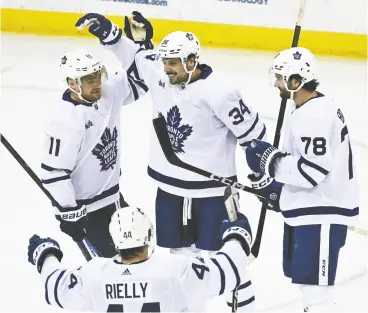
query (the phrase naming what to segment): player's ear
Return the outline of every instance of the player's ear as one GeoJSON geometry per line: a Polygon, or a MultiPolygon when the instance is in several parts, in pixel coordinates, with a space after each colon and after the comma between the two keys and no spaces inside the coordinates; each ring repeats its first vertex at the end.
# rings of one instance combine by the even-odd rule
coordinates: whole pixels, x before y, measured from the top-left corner
{"type": "Polygon", "coordinates": [[[298,75],[291,75],[289,79],[288,84],[289,89],[296,89],[300,86],[301,82],[301,77],[298,75]]]}
{"type": "Polygon", "coordinates": [[[75,80],[68,77],[67,79],[67,83],[71,89],[76,90],[78,89],[78,86],[76,81],[75,80]]]}
{"type": "Polygon", "coordinates": [[[194,55],[190,55],[189,57],[188,55],[187,62],[187,69],[190,71],[194,69],[195,63],[195,57],[194,55]]]}

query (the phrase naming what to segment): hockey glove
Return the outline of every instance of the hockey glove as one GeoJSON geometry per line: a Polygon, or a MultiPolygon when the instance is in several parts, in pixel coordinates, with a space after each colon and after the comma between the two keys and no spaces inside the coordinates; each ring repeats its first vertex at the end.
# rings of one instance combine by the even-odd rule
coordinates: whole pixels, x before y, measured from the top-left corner
{"type": "Polygon", "coordinates": [[[88,224],[87,214],[87,210],[85,206],[77,206],[75,207],[63,208],[59,215],[55,216],[60,222],[60,227],[61,231],[72,237],[74,241],[78,242],[82,240],[86,235],[85,230],[88,224]]]}
{"type": "Polygon", "coordinates": [[[125,16],[125,21],[124,30],[126,37],[139,44],[144,45],[146,49],[153,49],[154,47],[151,41],[153,37],[153,28],[151,24],[141,13],[137,11],[133,11],[129,17],[125,16]]]}
{"type": "Polygon", "coordinates": [[[273,178],[275,175],[275,162],[280,158],[286,155],[276,148],[271,145],[270,143],[263,141],[255,139],[246,149],[246,159],[249,167],[252,171],[256,173],[260,173],[264,174],[273,178]]]}
{"type": "Polygon", "coordinates": [[[262,203],[266,203],[268,209],[278,212],[280,212],[279,200],[283,184],[280,183],[269,177],[262,174],[253,173],[253,174],[248,175],[248,179],[252,182],[251,183],[252,188],[259,190],[263,194],[266,199],[258,197],[258,198],[262,203]]]}
{"type": "Polygon", "coordinates": [[[31,264],[36,265],[38,272],[41,273],[42,267],[46,257],[51,254],[55,256],[60,262],[63,257],[63,254],[57,241],[54,240],[48,237],[46,238],[41,238],[36,234],[31,237],[29,241],[28,252],[28,260],[31,264]]]}
{"type": "Polygon", "coordinates": [[[238,218],[235,222],[231,222],[228,220],[224,220],[221,226],[222,240],[223,244],[232,239],[238,240],[248,257],[250,253],[251,242],[252,244],[252,234],[250,225],[246,216],[239,212],[236,213],[238,218]]]}
{"type": "Polygon", "coordinates": [[[78,19],[75,25],[80,31],[85,27],[89,27],[88,29],[90,33],[97,37],[103,45],[112,45],[118,42],[122,35],[122,30],[116,25],[102,15],[95,13],[89,13],[78,19]]]}

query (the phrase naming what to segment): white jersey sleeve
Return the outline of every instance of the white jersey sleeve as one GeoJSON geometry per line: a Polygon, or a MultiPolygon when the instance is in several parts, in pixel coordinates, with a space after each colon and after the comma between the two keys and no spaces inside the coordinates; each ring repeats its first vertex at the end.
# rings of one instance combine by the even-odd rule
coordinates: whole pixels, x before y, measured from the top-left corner
{"type": "Polygon", "coordinates": [[[50,305],[57,306],[64,309],[88,311],[92,310],[92,305],[87,297],[84,293],[83,284],[83,277],[85,276],[88,263],[85,266],[75,270],[68,270],[62,267],[59,261],[53,256],[51,255],[46,258],[41,273],[41,279],[45,287],[45,300],[50,305]]]}
{"type": "Polygon", "coordinates": [[[316,186],[325,179],[331,168],[332,163],[332,146],[330,133],[331,125],[324,119],[318,116],[304,115],[303,120],[298,126],[293,128],[294,146],[294,150],[293,155],[288,155],[280,159],[276,162],[275,173],[275,179],[280,182],[291,185],[307,188],[312,188],[316,186]]]}
{"type": "Polygon", "coordinates": [[[242,292],[243,302],[253,303],[254,295],[252,286],[247,273],[247,257],[239,242],[235,240],[230,240],[212,257],[208,259],[196,258],[188,258],[183,265],[180,276],[184,291],[187,296],[189,305],[189,311],[194,311],[202,307],[205,299],[224,294],[232,291],[240,286],[246,292],[242,292]]]}
{"type": "Polygon", "coordinates": [[[120,72],[115,72],[113,77],[113,81],[114,95],[118,98],[118,102],[122,105],[127,105],[134,102],[140,98],[140,96],[144,96],[148,92],[148,88],[144,82],[135,76],[124,71],[120,72]]]}
{"type": "Polygon", "coordinates": [[[78,121],[78,117],[73,110],[72,105],[65,103],[63,112],[57,111],[46,127],[44,142],[43,157],[41,166],[42,172],[41,171],[42,182],[47,189],[54,197],[62,207],[71,207],[76,206],[75,195],[70,175],[73,170],[77,160],[77,156],[82,142],[84,134],[83,129],[77,129],[78,121]]]}
{"type": "Polygon", "coordinates": [[[143,83],[143,81],[148,85],[150,85],[150,82],[156,77],[157,69],[164,71],[163,70],[161,65],[157,60],[155,52],[152,50],[147,50],[139,45],[134,43],[133,41],[123,36],[116,44],[103,46],[107,49],[114,53],[115,55],[121,63],[123,67],[127,72],[128,76],[134,81],[134,83],[139,85],[143,83]]]}
{"type": "MultiPolygon", "coordinates": [[[[241,147],[244,149],[248,146],[253,139],[266,140],[267,136],[266,131],[266,127],[259,115],[244,99],[240,91],[231,84],[230,83],[223,83],[223,78],[214,84],[219,86],[217,92],[212,91],[212,95],[209,97],[212,109],[213,109],[216,115],[232,132],[236,137],[241,147]]],[[[220,75],[217,79],[221,77],[220,75]]]]}

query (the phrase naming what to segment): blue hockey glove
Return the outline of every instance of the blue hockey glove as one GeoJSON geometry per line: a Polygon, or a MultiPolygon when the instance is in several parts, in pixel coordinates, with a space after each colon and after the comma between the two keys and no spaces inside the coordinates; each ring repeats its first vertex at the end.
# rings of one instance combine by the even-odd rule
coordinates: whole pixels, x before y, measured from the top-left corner
{"type": "Polygon", "coordinates": [[[51,238],[41,238],[36,234],[31,237],[29,241],[28,252],[28,260],[31,264],[36,265],[38,272],[41,273],[42,267],[44,262],[47,255],[51,254],[55,256],[60,262],[63,257],[63,254],[57,241],[51,238]]]}
{"type": "Polygon", "coordinates": [[[88,222],[87,214],[87,210],[85,206],[77,206],[75,207],[63,208],[60,213],[60,215],[56,215],[56,219],[60,221],[60,227],[61,231],[73,238],[73,240],[77,242],[82,241],[86,234],[85,229],[87,228],[88,222]]]}
{"type": "Polygon", "coordinates": [[[103,45],[110,45],[114,44],[118,42],[122,35],[122,30],[116,25],[102,15],[95,13],[89,13],[78,19],[75,25],[80,31],[85,27],[89,27],[88,29],[90,33],[97,37],[103,45]]]}
{"type": "Polygon", "coordinates": [[[259,190],[266,199],[258,197],[258,198],[262,203],[266,203],[268,209],[278,212],[280,211],[279,201],[283,185],[282,183],[277,182],[273,179],[267,176],[260,174],[253,173],[253,174],[248,175],[248,179],[252,182],[251,183],[252,188],[259,190]]]}
{"type": "Polygon", "coordinates": [[[238,218],[235,222],[231,222],[228,220],[224,220],[221,226],[222,242],[225,243],[232,239],[238,240],[240,242],[243,249],[249,257],[252,240],[252,234],[250,225],[246,216],[239,212],[236,213],[238,218]]]}
{"type": "Polygon", "coordinates": [[[124,32],[126,37],[139,44],[144,45],[146,49],[153,49],[154,47],[151,41],[153,37],[153,28],[151,24],[141,13],[137,11],[133,11],[131,15],[125,17],[124,24],[124,32]]]}
{"type": "Polygon", "coordinates": [[[273,178],[275,175],[275,163],[277,159],[285,156],[286,155],[276,148],[271,145],[270,143],[263,141],[255,139],[251,143],[246,149],[246,159],[249,167],[252,171],[256,173],[260,173],[264,174],[273,178]]]}

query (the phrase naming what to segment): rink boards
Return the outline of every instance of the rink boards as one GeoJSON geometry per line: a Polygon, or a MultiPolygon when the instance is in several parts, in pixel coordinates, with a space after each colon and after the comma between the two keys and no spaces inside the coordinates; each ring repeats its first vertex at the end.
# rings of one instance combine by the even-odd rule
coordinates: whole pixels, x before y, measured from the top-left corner
{"type": "MultiPolygon", "coordinates": [[[[1,30],[16,33],[26,33],[50,36],[90,36],[87,31],[78,32],[74,26],[76,21],[83,13],[96,12],[107,16],[119,25],[123,27],[123,17],[134,10],[140,11],[152,21],[155,32],[154,41],[158,42],[167,34],[176,30],[192,31],[198,36],[203,46],[254,49],[277,51],[290,47],[299,6],[299,0],[114,0],[60,0],[56,1],[46,0],[3,0],[1,12],[1,30]]],[[[367,4],[365,0],[346,1],[342,0],[329,1],[325,0],[307,0],[302,32],[299,45],[307,47],[317,54],[362,58],[367,58],[367,4]]]]}

